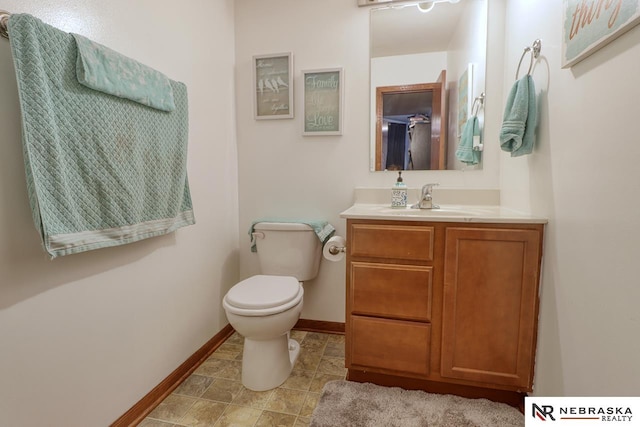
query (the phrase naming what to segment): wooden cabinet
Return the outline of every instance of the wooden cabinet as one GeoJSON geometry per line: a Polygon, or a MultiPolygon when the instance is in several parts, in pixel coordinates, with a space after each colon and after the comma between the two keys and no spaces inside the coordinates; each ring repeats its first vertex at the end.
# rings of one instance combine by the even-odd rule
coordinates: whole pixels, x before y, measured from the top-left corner
{"type": "Polygon", "coordinates": [[[532,390],[536,343],[538,307],[538,288],[540,272],[543,224],[483,224],[347,219],[347,279],[346,362],[350,379],[479,397],[495,398],[496,391],[521,394],[532,390]]]}

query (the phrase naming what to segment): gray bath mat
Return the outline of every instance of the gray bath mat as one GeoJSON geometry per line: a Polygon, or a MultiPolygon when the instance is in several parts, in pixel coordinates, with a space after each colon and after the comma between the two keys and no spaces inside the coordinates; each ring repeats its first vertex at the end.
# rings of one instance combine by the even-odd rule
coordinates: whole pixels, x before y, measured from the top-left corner
{"type": "Polygon", "coordinates": [[[456,396],[435,394],[418,391],[410,391],[399,388],[383,387],[368,383],[359,383],[347,381],[333,381],[326,384],[311,419],[310,427],[484,427],[498,427],[524,426],[524,416],[516,409],[505,404],[497,403],[484,399],[468,399],[456,396]]]}

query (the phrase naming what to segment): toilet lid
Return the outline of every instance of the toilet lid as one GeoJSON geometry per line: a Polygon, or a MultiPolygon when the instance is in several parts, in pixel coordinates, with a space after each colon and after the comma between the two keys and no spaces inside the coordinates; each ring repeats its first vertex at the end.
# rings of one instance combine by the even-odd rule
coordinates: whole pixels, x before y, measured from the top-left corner
{"type": "Polygon", "coordinates": [[[228,292],[225,298],[227,303],[237,308],[258,310],[282,306],[298,298],[302,290],[300,284],[296,278],[291,276],[256,275],[242,281],[231,288],[228,292]]]}

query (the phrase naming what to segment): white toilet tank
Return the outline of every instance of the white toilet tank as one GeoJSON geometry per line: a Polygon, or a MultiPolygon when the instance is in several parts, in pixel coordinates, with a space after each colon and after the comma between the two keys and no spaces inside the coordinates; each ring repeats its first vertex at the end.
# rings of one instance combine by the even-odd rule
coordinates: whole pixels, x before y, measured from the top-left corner
{"type": "Polygon", "coordinates": [[[254,227],[257,251],[262,274],[292,276],[301,281],[311,280],[317,276],[322,252],[322,243],[312,228],[306,224],[298,223],[259,222],[254,227]]]}

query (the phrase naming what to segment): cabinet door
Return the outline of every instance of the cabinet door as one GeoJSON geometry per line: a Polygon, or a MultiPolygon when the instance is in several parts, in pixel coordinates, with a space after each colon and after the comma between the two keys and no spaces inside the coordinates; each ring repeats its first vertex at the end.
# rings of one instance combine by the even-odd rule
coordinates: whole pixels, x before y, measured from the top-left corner
{"type": "Polygon", "coordinates": [[[538,290],[540,259],[541,231],[529,229],[453,228],[446,229],[441,376],[501,385],[514,386],[531,391],[537,326],[538,290]]]}

